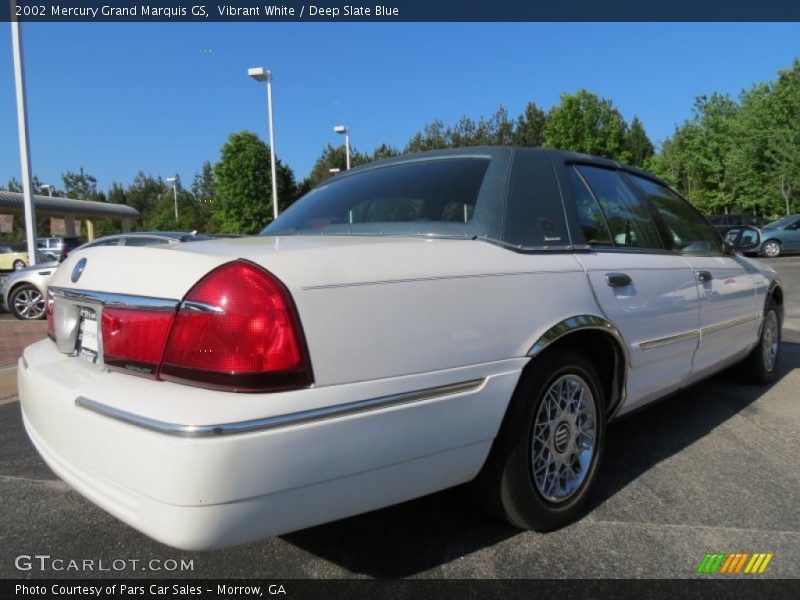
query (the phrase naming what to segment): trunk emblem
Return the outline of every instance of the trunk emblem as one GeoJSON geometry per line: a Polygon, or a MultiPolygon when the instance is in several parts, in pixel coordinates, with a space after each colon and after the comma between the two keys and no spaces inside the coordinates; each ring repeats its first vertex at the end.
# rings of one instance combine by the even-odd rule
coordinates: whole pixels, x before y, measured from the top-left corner
{"type": "Polygon", "coordinates": [[[76,264],[72,272],[71,277],[71,281],[74,283],[78,281],[82,274],[84,270],[87,260],[86,258],[81,258],[76,264]]]}

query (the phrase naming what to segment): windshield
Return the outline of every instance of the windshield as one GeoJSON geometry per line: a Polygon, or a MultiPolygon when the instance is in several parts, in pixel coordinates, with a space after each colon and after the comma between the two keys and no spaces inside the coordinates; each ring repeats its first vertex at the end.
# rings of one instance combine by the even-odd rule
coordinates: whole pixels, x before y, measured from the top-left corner
{"type": "Polygon", "coordinates": [[[775,229],[783,227],[793,223],[797,218],[796,214],[789,216],[783,217],[775,221],[768,223],[765,227],[765,229],[775,229]]]}
{"type": "Polygon", "coordinates": [[[486,158],[458,157],[395,164],[368,170],[349,176],[334,177],[328,182],[306,195],[263,231],[262,235],[331,234],[336,235],[423,235],[469,236],[486,234],[486,227],[474,218],[480,190],[490,161],[486,158]]]}

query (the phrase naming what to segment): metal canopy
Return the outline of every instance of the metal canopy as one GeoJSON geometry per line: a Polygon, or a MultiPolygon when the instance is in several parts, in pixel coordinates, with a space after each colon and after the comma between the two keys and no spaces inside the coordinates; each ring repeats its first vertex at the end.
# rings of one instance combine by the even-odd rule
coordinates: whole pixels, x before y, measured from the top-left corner
{"type": "MultiPolygon", "coordinates": [[[[59,216],[66,214],[87,218],[108,218],[112,217],[123,218],[136,218],[141,216],[139,211],[127,205],[81,200],[59,197],[51,197],[43,195],[34,195],[33,199],[37,215],[59,216]]],[[[15,212],[22,212],[24,204],[22,193],[0,191],[0,213],[4,212],[4,209],[10,209],[15,212]]]]}

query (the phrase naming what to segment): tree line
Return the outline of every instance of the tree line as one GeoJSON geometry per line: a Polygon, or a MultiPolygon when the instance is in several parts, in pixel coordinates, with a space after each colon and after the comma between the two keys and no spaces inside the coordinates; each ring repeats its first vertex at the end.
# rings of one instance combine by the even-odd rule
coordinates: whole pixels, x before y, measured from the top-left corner
{"type": "MultiPolygon", "coordinates": [[[[516,145],[563,149],[597,155],[649,169],[669,182],[705,213],[752,212],[769,218],[798,210],[796,198],[800,189],[800,60],[779,72],[775,81],[755,84],[735,98],[717,93],[696,98],[691,117],[676,127],[672,135],[663,141],[658,153],[637,116],[628,122],[610,100],[585,90],[562,94],[559,103],[546,111],[530,101],[521,114],[513,118],[502,105],[491,117],[464,117],[450,125],[438,120],[430,121],[401,148],[384,143],[367,153],[352,147],[350,163],[354,166],[389,157],[420,151],[481,145],[516,145]]],[[[114,182],[106,192],[97,189],[96,178],[82,169],[62,174],[62,189],[52,189],[53,195],[126,204],[139,210],[143,216],[133,227],[138,230],[198,230],[211,233],[256,233],[269,223],[273,215],[269,147],[253,132],[244,131],[230,134],[215,165],[206,161],[187,187],[176,174],[179,219],[175,221],[172,186],[161,177],[138,172],[129,186],[114,182]]],[[[321,152],[308,176],[298,182],[292,169],[278,160],[277,171],[280,210],[284,210],[296,199],[333,176],[332,169],[345,170],[345,147],[328,144],[321,152]]],[[[120,220],[108,219],[98,222],[97,234],[119,232],[120,220]]],[[[21,191],[19,183],[11,179],[5,189],[21,191]]],[[[34,176],[34,193],[42,193],[41,182],[34,176]]]]}

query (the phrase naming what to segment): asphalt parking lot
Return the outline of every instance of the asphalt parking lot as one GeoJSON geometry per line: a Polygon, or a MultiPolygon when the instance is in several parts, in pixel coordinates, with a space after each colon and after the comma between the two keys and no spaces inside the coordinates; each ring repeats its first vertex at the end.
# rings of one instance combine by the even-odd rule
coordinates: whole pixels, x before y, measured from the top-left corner
{"type": "Polygon", "coordinates": [[[737,382],[735,373],[727,372],[615,424],[609,431],[605,460],[589,514],[567,528],[548,534],[522,532],[486,518],[472,503],[465,488],[453,489],[394,507],[288,535],[230,549],[204,553],[184,553],[156,543],[101,511],[62,483],[40,460],[22,430],[16,397],[0,401],[0,577],[234,577],[281,578],[398,577],[495,578],[698,577],[693,573],[706,552],[770,552],[775,555],[762,577],[800,578],[800,474],[798,470],[800,411],[800,256],[768,261],[778,269],[786,288],[787,316],[779,380],[769,387],[751,387],[737,382]],[[140,561],[136,569],[84,572],[14,568],[17,555],[38,555],[61,559],[102,561],[107,567],[117,559],[140,561]],[[192,571],[150,570],[150,559],[192,559],[192,571]]]}

